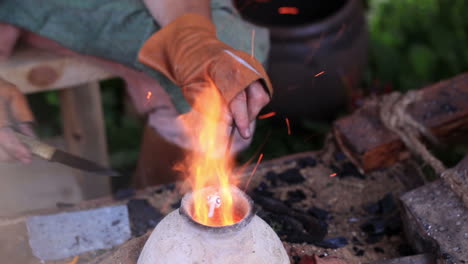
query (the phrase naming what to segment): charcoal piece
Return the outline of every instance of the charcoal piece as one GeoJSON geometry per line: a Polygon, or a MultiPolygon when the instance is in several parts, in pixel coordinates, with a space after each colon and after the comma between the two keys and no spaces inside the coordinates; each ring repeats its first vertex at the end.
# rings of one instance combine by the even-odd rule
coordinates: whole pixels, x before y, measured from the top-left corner
{"type": "Polygon", "coordinates": [[[381,217],[376,217],[369,220],[363,224],[361,225],[361,229],[369,235],[377,235],[384,234],[387,226],[387,220],[381,217]]]}
{"type": "Polygon", "coordinates": [[[302,190],[297,190],[293,191],[289,191],[287,192],[288,202],[293,203],[299,202],[304,200],[306,197],[306,196],[302,190]]]}
{"type": "Polygon", "coordinates": [[[253,191],[258,194],[263,196],[272,197],[273,197],[273,192],[269,191],[268,190],[268,185],[266,183],[262,182],[256,187],[255,187],[253,191]]]}
{"type": "Polygon", "coordinates": [[[279,174],[278,173],[278,178],[282,181],[291,184],[297,184],[301,183],[305,181],[305,179],[302,175],[298,169],[294,168],[290,169],[289,169],[279,174]]]}
{"type": "Polygon", "coordinates": [[[170,184],[166,184],[165,187],[166,189],[170,191],[174,191],[176,186],[175,183],[168,183],[170,184]]]}
{"type": "Polygon", "coordinates": [[[346,159],[346,155],[342,152],[336,152],[335,154],[334,152],[334,157],[336,161],[341,161],[346,159]]]}
{"type": "Polygon", "coordinates": [[[379,202],[379,203],[381,210],[381,214],[388,214],[396,210],[396,206],[392,193],[387,193],[379,202]]]}
{"type": "Polygon", "coordinates": [[[311,167],[315,167],[317,164],[317,162],[314,158],[310,157],[303,157],[305,158],[301,158],[296,161],[297,167],[302,168],[311,167]]]}
{"type": "Polygon", "coordinates": [[[145,199],[131,199],[127,204],[131,226],[131,229],[133,236],[140,236],[146,233],[149,229],[154,228],[157,224],[164,216],[157,210],[145,199]]]}
{"type": "Polygon", "coordinates": [[[373,203],[369,203],[363,206],[364,210],[368,213],[373,215],[377,215],[380,214],[381,209],[379,203],[380,202],[371,202],[373,203]]]}
{"type": "Polygon", "coordinates": [[[355,236],[353,236],[352,241],[352,242],[354,245],[358,245],[362,246],[364,244],[362,242],[358,240],[355,236]]]}
{"type": "Polygon", "coordinates": [[[357,247],[353,247],[353,250],[355,254],[355,256],[363,256],[365,252],[364,250],[357,247]]]}
{"type": "Polygon", "coordinates": [[[377,253],[381,253],[384,254],[385,253],[384,249],[383,249],[379,247],[374,247],[374,251],[377,253]]]}
{"type": "Polygon", "coordinates": [[[160,187],[158,188],[155,190],[154,190],[153,194],[159,194],[163,193],[164,189],[165,188],[160,187]]]}
{"type": "Polygon", "coordinates": [[[361,179],[365,179],[365,175],[361,174],[357,168],[351,163],[349,162],[345,162],[338,171],[335,171],[340,178],[349,177],[355,177],[361,179]]]}
{"type": "Polygon", "coordinates": [[[290,217],[298,221],[303,225],[303,229],[307,232],[307,235],[311,237],[311,240],[316,241],[320,241],[324,238],[327,233],[328,229],[328,224],[324,221],[320,221],[313,217],[305,213],[292,209],[279,200],[274,198],[262,196],[254,193],[252,199],[266,211],[277,215],[281,215],[290,217]]]}
{"type": "Polygon", "coordinates": [[[329,215],[329,212],[323,209],[317,207],[313,207],[309,209],[308,208],[307,212],[314,217],[320,220],[327,220],[329,215]]]}
{"type": "Polygon", "coordinates": [[[128,199],[134,196],[136,192],[135,193],[135,189],[131,188],[123,188],[125,189],[121,189],[117,190],[113,196],[114,199],[117,200],[123,200],[128,199]]]}
{"type": "Polygon", "coordinates": [[[364,210],[368,212],[369,214],[378,215],[384,215],[389,214],[395,211],[396,210],[396,206],[392,193],[387,193],[383,198],[376,202],[367,204],[364,206],[364,210]]]}
{"type": "Polygon", "coordinates": [[[266,197],[257,193],[254,192],[251,196],[255,203],[256,203],[262,207],[262,209],[263,209],[272,213],[279,214],[287,214],[290,210],[290,208],[286,206],[283,202],[275,198],[271,197],[266,197]]]}
{"type": "Polygon", "coordinates": [[[314,243],[316,246],[324,248],[335,249],[343,247],[347,245],[348,244],[348,240],[344,237],[333,237],[335,238],[331,238],[323,240],[319,242],[314,243]]]}
{"type": "Polygon", "coordinates": [[[266,220],[268,224],[272,226],[277,227],[277,232],[279,236],[289,236],[292,234],[300,234],[304,233],[304,228],[301,222],[289,216],[285,215],[283,215],[271,214],[266,220]]]}
{"type": "Polygon", "coordinates": [[[265,177],[270,183],[272,187],[277,187],[278,174],[272,171],[269,171],[265,176],[265,177]]]}
{"type": "Polygon", "coordinates": [[[380,235],[368,235],[365,241],[368,244],[374,244],[379,242],[383,239],[384,235],[382,234],[378,234],[380,235]]]}
{"type": "Polygon", "coordinates": [[[176,209],[180,208],[181,206],[181,200],[179,200],[171,204],[171,208],[176,209]]]}
{"type": "Polygon", "coordinates": [[[410,245],[406,244],[400,244],[398,247],[398,251],[401,257],[402,256],[409,256],[417,254],[417,252],[416,252],[412,249],[410,245]]]}
{"type": "Polygon", "coordinates": [[[388,237],[389,236],[397,235],[403,231],[402,227],[403,225],[403,224],[400,217],[396,216],[394,216],[386,219],[386,229],[385,233],[388,237]]]}
{"type": "Polygon", "coordinates": [[[299,264],[301,260],[301,258],[299,256],[295,255],[296,256],[292,256],[293,260],[293,263],[295,264],[299,264]]]}
{"type": "Polygon", "coordinates": [[[297,233],[291,233],[284,237],[284,241],[291,243],[301,243],[314,244],[319,242],[305,232],[299,232],[297,233]]]}

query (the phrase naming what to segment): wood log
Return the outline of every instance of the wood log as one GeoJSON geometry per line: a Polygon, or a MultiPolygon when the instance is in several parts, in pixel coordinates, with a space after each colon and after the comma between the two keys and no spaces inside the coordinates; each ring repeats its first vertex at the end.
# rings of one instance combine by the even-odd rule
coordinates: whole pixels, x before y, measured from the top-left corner
{"type": "MultiPolygon", "coordinates": [[[[398,136],[386,128],[379,118],[379,107],[375,105],[365,105],[352,114],[336,121],[333,128],[333,133],[338,144],[347,157],[359,168],[365,172],[387,167],[410,156],[409,153],[398,136]]],[[[422,99],[411,104],[407,108],[408,113],[413,119],[426,127],[440,140],[466,133],[468,129],[468,73],[464,73],[453,78],[422,88],[422,99]]]]}

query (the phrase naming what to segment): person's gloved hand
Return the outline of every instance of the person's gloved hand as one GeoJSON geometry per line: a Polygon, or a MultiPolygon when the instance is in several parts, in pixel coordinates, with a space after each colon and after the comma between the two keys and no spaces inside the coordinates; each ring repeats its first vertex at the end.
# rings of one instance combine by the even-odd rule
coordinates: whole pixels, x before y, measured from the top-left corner
{"type": "Polygon", "coordinates": [[[244,138],[248,138],[252,135],[249,126],[259,112],[269,101],[273,91],[268,76],[260,63],[250,55],[242,51],[236,50],[219,40],[216,36],[215,25],[208,19],[202,16],[194,14],[187,14],[176,19],[149,38],[142,47],[138,57],[140,62],[159,71],[181,87],[186,98],[191,104],[197,99],[197,95],[201,90],[213,84],[217,87],[227,104],[237,127],[244,138]]]}
{"type": "Polygon", "coordinates": [[[22,162],[27,163],[31,161],[31,154],[28,148],[21,143],[16,137],[13,131],[12,127],[16,127],[21,133],[31,136],[35,136],[29,125],[34,119],[31,111],[30,110],[26,99],[20,91],[12,84],[3,80],[0,77],[0,161],[11,161],[18,160],[22,162]]]}

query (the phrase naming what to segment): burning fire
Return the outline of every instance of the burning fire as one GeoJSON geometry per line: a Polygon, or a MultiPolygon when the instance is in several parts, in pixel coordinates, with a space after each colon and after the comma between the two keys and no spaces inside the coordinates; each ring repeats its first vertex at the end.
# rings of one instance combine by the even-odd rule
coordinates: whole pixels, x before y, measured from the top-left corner
{"type": "Polygon", "coordinates": [[[226,121],[226,117],[227,109],[223,99],[214,85],[214,83],[201,92],[197,97],[192,111],[180,117],[187,135],[189,137],[191,146],[195,150],[187,154],[183,164],[179,164],[178,168],[187,174],[189,180],[193,191],[193,207],[191,212],[193,219],[201,224],[209,226],[222,226],[231,225],[241,220],[243,216],[236,214],[231,186],[236,184],[233,178],[234,159],[230,153],[227,153],[227,147],[229,140],[229,134],[230,126],[226,121]],[[213,193],[209,193],[200,190],[207,188],[213,193]]]}

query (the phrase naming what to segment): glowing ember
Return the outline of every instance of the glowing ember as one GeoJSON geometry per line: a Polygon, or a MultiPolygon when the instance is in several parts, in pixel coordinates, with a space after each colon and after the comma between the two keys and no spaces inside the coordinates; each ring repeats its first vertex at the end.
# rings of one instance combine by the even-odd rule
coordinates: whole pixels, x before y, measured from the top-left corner
{"type": "Polygon", "coordinates": [[[274,112],[269,112],[269,113],[262,115],[258,116],[258,119],[264,119],[275,116],[277,114],[274,112]]]}
{"type": "Polygon", "coordinates": [[[177,168],[187,174],[188,179],[194,192],[193,201],[193,219],[201,224],[209,226],[222,226],[234,224],[241,219],[235,214],[231,185],[235,185],[233,172],[234,162],[232,155],[225,152],[227,146],[229,142],[229,136],[230,126],[225,120],[226,106],[216,87],[212,84],[201,91],[194,103],[192,111],[180,117],[188,138],[192,147],[195,151],[189,152],[186,158],[182,164],[178,164],[177,168]],[[201,192],[197,191],[210,186],[211,193],[201,192]]]}
{"type": "Polygon", "coordinates": [[[285,118],[285,120],[287,127],[288,135],[292,135],[291,134],[290,122],[288,118],[285,118]]]}
{"type": "Polygon", "coordinates": [[[259,165],[263,158],[264,154],[262,153],[261,153],[253,170],[247,182],[246,183],[244,190],[245,191],[246,191],[249,184],[250,184],[251,180],[257,169],[259,165]]]}
{"type": "Polygon", "coordinates": [[[152,92],[150,91],[148,91],[147,94],[146,99],[149,100],[152,96],[152,92]]]}
{"type": "Polygon", "coordinates": [[[329,177],[333,177],[337,176],[337,173],[332,173],[334,174],[330,174],[329,177]]]}
{"type": "Polygon", "coordinates": [[[297,15],[299,13],[299,9],[296,7],[282,7],[278,8],[278,13],[281,14],[297,15]]]}
{"type": "Polygon", "coordinates": [[[322,71],[314,75],[314,77],[317,77],[324,74],[325,72],[326,71],[322,71]]]}

